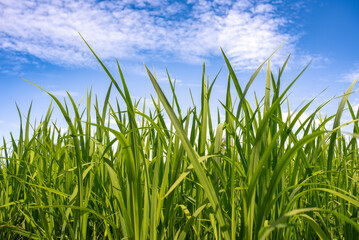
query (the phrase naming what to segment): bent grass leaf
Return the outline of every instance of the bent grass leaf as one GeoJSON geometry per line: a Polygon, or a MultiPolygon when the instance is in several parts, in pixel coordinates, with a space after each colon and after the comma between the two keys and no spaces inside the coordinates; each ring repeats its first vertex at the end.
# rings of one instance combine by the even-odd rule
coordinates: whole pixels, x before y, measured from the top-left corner
{"type": "Polygon", "coordinates": [[[213,187],[200,164],[199,160],[199,156],[197,152],[195,152],[190,143],[183,129],[181,124],[176,116],[164,94],[158,84],[157,81],[147,67],[145,66],[148,74],[153,85],[171,121],[175,128],[177,133],[181,140],[192,164],[195,171],[199,179],[199,181],[203,187],[206,194],[210,202],[214,212],[218,219],[219,224],[221,229],[223,229],[225,239],[230,239],[230,237],[227,229],[225,229],[226,224],[222,212],[218,199],[213,187]]]}

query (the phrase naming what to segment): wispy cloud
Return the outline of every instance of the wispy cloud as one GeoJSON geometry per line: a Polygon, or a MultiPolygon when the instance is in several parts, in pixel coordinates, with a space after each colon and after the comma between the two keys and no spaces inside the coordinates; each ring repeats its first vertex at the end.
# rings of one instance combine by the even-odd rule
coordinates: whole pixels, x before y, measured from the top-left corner
{"type": "Polygon", "coordinates": [[[341,77],[340,82],[350,82],[350,83],[354,81],[357,78],[359,78],[359,66],[355,66],[357,67],[353,69],[353,70],[342,75],[342,79],[341,77]]]}
{"type": "Polygon", "coordinates": [[[101,58],[108,59],[115,57],[121,59],[133,59],[134,57],[143,59],[154,58],[163,58],[174,61],[200,62],[202,58],[220,55],[219,47],[223,47],[235,67],[239,69],[247,69],[256,67],[285,40],[285,46],[275,56],[273,60],[283,60],[284,56],[295,50],[296,36],[286,33],[285,28],[289,23],[288,19],[277,13],[275,5],[244,0],[236,2],[228,0],[204,0],[183,2],[143,0],[109,1],[81,0],[77,1],[67,0],[39,1],[27,0],[0,0],[0,49],[28,54],[49,62],[60,65],[74,66],[89,65],[94,60],[85,45],[79,38],[78,32],[81,32],[101,58]]]}
{"type": "Polygon", "coordinates": [[[50,91],[50,93],[57,97],[68,97],[68,94],[66,93],[69,93],[72,97],[77,96],[79,96],[79,93],[77,92],[66,92],[68,91],[62,90],[59,90],[55,91],[50,91]]]}
{"type": "Polygon", "coordinates": [[[0,73],[4,73],[14,75],[20,76],[23,75],[22,69],[23,71],[23,65],[31,64],[32,67],[40,68],[41,67],[36,60],[32,57],[27,56],[23,56],[21,53],[12,51],[1,51],[1,48],[0,51],[0,57],[1,55],[0,64],[0,73]]]}

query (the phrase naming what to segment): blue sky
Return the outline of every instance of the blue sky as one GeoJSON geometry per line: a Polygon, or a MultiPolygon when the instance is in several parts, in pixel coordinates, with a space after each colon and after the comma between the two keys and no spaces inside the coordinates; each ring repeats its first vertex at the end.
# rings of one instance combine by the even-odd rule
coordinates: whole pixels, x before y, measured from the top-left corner
{"type": "MultiPolygon", "coordinates": [[[[92,87],[93,93],[102,99],[110,82],[78,34],[80,32],[117,77],[115,66],[115,59],[119,60],[131,92],[134,98],[147,97],[154,93],[144,69],[143,64],[155,70],[161,85],[166,90],[169,86],[165,79],[165,69],[167,66],[172,78],[178,79],[177,90],[183,106],[190,106],[189,87],[198,99],[202,60],[206,63],[208,76],[212,79],[224,64],[220,49],[222,47],[233,65],[243,85],[247,82],[252,72],[285,40],[284,46],[270,59],[274,72],[291,52],[291,58],[284,80],[289,83],[311,59],[313,63],[292,89],[290,99],[294,107],[314,97],[327,87],[327,89],[312,106],[318,106],[321,102],[342,94],[354,79],[359,76],[359,1],[355,0],[336,1],[332,0],[248,1],[215,0],[185,1],[131,0],[117,1],[104,0],[100,1],[91,0],[65,1],[0,0],[0,106],[2,110],[0,117],[0,136],[8,136],[10,131],[17,132],[19,121],[15,103],[17,103],[22,113],[26,113],[33,100],[32,121],[41,119],[50,103],[50,98],[45,93],[20,78],[24,78],[37,84],[61,98],[69,91],[78,102],[86,93],[87,89],[92,87]]],[[[227,72],[223,70],[217,83],[213,95],[214,105],[224,97],[227,72]]],[[[261,74],[251,88],[260,96],[264,89],[264,79],[261,74]]],[[[355,106],[359,106],[359,97],[356,92],[349,98],[355,106]]],[[[325,111],[332,114],[338,105],[335,101],[325,111]]],[[[55,111],[54,117],[62,124],[61,116],[55,111]]]]}

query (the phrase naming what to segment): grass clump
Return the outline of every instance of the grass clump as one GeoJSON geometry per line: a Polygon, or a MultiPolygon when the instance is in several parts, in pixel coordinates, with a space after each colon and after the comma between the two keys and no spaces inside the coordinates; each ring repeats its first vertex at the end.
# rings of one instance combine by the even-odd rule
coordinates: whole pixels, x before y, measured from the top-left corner
{"type": "Polygon", "coordinates": [[[177,99],[173,83],[169,80],[173,95],[171,101],[165,96],[152,73],[146,68],[159,99],[152,98],[154,108],[148,111],[139,108],[139,101],[133,103],[119,64],[120,82],[116,80],[93,51],[111,81],[109,88],[101,109],[97,97],[93,103],[91,92],[87,94],[86,105],[82,111],[68,93],[68,102],[61,103],[53,94],[48,93],[62,113],[69,128],[64,134],[51,120],[52,105],[41,123],[31,131],[29,119],[31,107],[24,125],[20,123],[20,134],[17,141],[11,134],[11,143],[4,142],[1,150],[0,181],[0,239],[225,239],[359,239],[358,212],[358,155],[359,111],[355,112],[348,99],[354,85],[354,81],[343,96],[336,114],[322,119],[316,117],[325,103],[321,105],[303,121],[300,120],[314,100],[306,104],[294,114],[283,117],[282,106],[289,90],[305,69],[282,91],[280,87],[281,78],[289,57],[280,69],[276,78],[271,71],[268,59],[256,70],[243,91],[227,58],[223,53],[229,71],[226,100],[221,104],[225,113],[225,122],[216,121],[210,111],[209,101],[215,81],[209,83],[205,79],[205,68],[203,67],[201,104],[184,112],[177,99]],[[265,96],[253,106],[246,100],[246,93],[260,70],[266,63],[265,96]],[[346,105],[352,117],[353,131],[346,140],[341,133],[340,119],[346,105]],[[117,101],[113,104],[109,100],[114,88],[126,105],[117,101]],[[330,130],[326,128],[328,122],[334,118],[334,124],[330,130]],[[238,105],[233,102],[233,95],[239,99],[238,105]],[[164,110],[171,122],[166,124],[164,110]],[[96,114],[96,121],[92,120],[91,115],[96,114]],[[111,121],[116,123],[116,127],[109,125],[111,121]]]}

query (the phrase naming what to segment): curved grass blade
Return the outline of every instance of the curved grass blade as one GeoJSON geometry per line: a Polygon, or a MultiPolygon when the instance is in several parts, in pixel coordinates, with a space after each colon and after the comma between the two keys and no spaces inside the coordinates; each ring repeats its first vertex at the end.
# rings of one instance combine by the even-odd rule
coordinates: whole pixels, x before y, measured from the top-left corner
{"type": "Polygon", "coordinates": [[[211,205],[216,216],[221,229],[223,231],[225,239],[230,239],[229,231],[225,228],[226,224],[216,193],[212,184],[207,177],[199,161],[199,156],[197,152],[193,149],[182,127],[182,125],[179,121],[167,99],[158,84],[157,81],[147,67],[145,67],[152,83],[171,121],[175,128],[178,135],[181,140],[196,173],[198,177],[199,181],[202,185],[211,205]]]}

